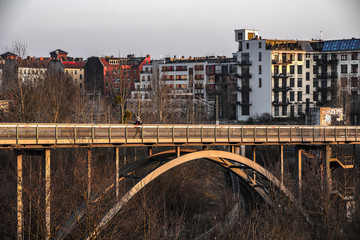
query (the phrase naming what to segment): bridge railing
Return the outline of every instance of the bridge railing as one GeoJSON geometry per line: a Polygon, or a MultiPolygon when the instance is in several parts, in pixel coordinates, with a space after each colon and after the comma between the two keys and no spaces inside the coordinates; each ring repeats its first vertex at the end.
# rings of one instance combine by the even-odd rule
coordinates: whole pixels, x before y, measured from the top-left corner
{"type": "Polygon", "coordinates": [[[334,142],[358,142],[360,139],[360,127],[350,126],[323,127],[315,126],[295,126],[253,125],[249,126],[237,125],[144,125],[140,126],[128,125],[99,125],[77,124],[0,124],[0,145],[31,144],[102,144],[151,143],[156,144],[167,143],[171,144],[180,143],[281,143],[292,143],[307,142],[311,143],[334,142]]]}

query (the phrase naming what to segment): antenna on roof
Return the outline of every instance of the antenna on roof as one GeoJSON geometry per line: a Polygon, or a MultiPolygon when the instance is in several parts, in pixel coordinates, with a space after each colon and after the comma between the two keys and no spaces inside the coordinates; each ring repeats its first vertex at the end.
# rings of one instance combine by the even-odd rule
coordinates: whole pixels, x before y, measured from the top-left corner
{"type": "Polygon", "coordinates": [[[322,40],[322,30],[320,30],[320,40],[322,40]]]}

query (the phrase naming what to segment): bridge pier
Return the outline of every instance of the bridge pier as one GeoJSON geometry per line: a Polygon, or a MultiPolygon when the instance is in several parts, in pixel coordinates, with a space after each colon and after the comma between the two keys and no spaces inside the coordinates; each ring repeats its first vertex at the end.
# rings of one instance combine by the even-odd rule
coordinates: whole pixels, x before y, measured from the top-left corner
{"type": "Polygon", "coordinates": [[[45,149],[44,154],[45,152],[45,189],[46,193],[45,198],[45,219],[46,235],[46,239],[50,239],[51,233],[51,166],[50,149],[45,149]]]}
{"type": "Polygon", "coordinates": [[[15,154],[17,162],[17,238],[18,240],[22,240],[23,238],[23,223],[24,225],[23,218],[23,169],[23,160],[22,162],[23,157],[22,152],[21,154],[20,150],[15,150],[15,154]]]}
{"type": "Polygon", "coordinates": [[[120,198],[119,197],[119,176],[120,178],[119,172],[120,168],[119,161],[119,147],[115,147],[115,157],[116,173],[115,181],[116,195],[116,199],[120,198]]]}
{"type": "Polygon", "coordinates": [[[92,156],[92,152],[91,148],[88,148],[87,151],[87,161],[88,165],[87,168],[88,172],[87,179],[87,194],[88,200],[90,200],[91,194],[91,179],[92,171],[91,164],[92,156]]]}
{"type": "Polygon", "coordinates": [[[302,180],[302,149],[300,147],[296,146],[295,148],[297,164],[296,167],[297,180],[298,188],[298,195],[301,203],[301,198],[302,180]]]}
{"type": "Polygon", "coordinates": [[[330,163],[331,153],[331,149],[330,145],[327,145],[323,148],[325,148],[325,182],[326,192],[328,196],[330,195],[332,187],[331,172],[330,163]]]}

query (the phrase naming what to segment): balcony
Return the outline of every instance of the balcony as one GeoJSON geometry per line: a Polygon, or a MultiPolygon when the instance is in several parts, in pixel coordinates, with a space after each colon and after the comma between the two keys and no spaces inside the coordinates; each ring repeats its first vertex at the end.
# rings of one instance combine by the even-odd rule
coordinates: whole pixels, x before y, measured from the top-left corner
{"type": "Polygon", "coordinates": [[[289,59],[288,59],[284,61],[280,59],[273,59],[272,62],[272,64],[277,65],[282,65],[291,64],[293,61],[289,59]]]}
{"type": "Polygon", "coordinates": [[[277,100],[272,102],[273,105],[276,106],[285,106],[289,105],[289,101],[288,98],[285,102],[277,100]]]}
{"type": "Polygon", "coordinates": [[[319,73],[315,76],[320,79],[325,79],[330,78],[331,74],[326,72],[322,73],[319,73]]]}
{"type": "Polygon", "coordinates": [[[279,91],[283,92],[286,92],[292,89],[291,87],[287,86],[277,86],[273,88],[273,91],[276,92],[281,92],[279,91]]]}
{"type": "Polygon", "coordinates": [[[246,85],[244,86],[240,86],[242,87],[238,86],[238,91],[243,92],[249,92],[253,90],[249,87],[251,86],[246,85]]]}
{"type": "Polygon", "coordinates": [[[252,65],[252,61],[251,61],[247,59],[246,60],[242,60],[238,62],[238,65],[242,66],[246,66],[247,64],[247,66],[252,65]]]}
{"type": "Polygon", "coordinates": [[[318,66],[325,65],[336,65],[338,64],[338,60],[336,59],[329,59],[331,60],[323,59],[317,59],[316,62],[318,66]]]}
{"type": "Polygon", "coordinates": [[[291,75],[284,73],[286,74],[281,73],[279,74],[278,72],[277,74],[273,74],[273,77],[276,78],[287,78],[291,75]]]}
{"type": "Polygon", "coordinates": [[[236,104],[238,105],[247,106],[252,105],[252,101],[246,100],[248,101],[237,101],[236,104]]]}
{"type": "Polygon", "coordinates": [[[238,78],[247,79],[252,78],[252,74],[248,72],[244,72],[240,74],[236,74],[236,75],[238,78]]]}

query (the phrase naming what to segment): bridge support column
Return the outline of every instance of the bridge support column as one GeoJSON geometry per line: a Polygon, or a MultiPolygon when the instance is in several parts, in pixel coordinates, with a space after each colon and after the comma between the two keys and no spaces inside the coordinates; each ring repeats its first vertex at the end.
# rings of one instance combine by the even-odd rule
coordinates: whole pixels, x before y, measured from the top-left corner
{"type": "Polygon", "coordinates": [[[46,239],[50,239],[51,233],[51,166],[50,149],[45,149],[45,225],[46,235],[46,239]]]}
{"type": "Polygon", "coordinates": [[[326,145],[325,148],[325,182],[326,190],[328,195],[330,194],[332,186],[331,177],[330,159],[331,157],[331,149],[330,145],[326,145]]]}
{"type": "Polygon", "coordinates": [[[300,200],[301,202],[301,197],[302,181],[302,151],[303,150],[298,147],[295,148],[296,152],[297,166],[297,177],[298,187],[298,191],[300,200]]]}
{"type": "Polygon", "coordinates": [[[88,165],[87,168],[88,172],[87,181],[87,196],[89,201],[90,201],[91,191],[91,173],[92,169],[91,168],[92,152],[91,148],[88,148],[87,151],[87,161],[88,165]]]}
{"type": "Polygon", "coordinates": [[[241,145],[241,156],[245,157],[246,147],[245,145],[241,145]]]}
{"type": "Polygon", "coordinates": [[[283,159],[284,161],[283,154],[283,145],[280,145],[280,161],[281,167],[280,165],[281,169],[281,185],[283,185],[284,171],[284,164],[283,159]]]}
{"type": "Polygon", "coordinates": [[[240,147],[239,146],[235,146],[234,153],[238,155],[240,155],[240,147]]]}
{"type": "Polygon", "coordinates": [[[17,238],[18,240],[22,240],[23,238],[23,169],[22,154],[19,150],[15,150],[15,154],[17,162],[17,238]]]}
{"type": "Polygon", "coordinates": [[[180,146],[176,146],[175,149],[177,158],[178,157],[180,157],[180,146]]]}
{"type": "Polygon", "coordinates": [[[116,173],[115,185],[116,189],[116,199],[118,199],[119,195],[119,168],[120,170],[119,161],[119,147],[115,147],[115,157],[116,173]]]}
{"type": "Polygon", "coordinates": [[[153,152],[153,151],[152,147],[148,147],[148,156],[152,156],[153,152]]]}

